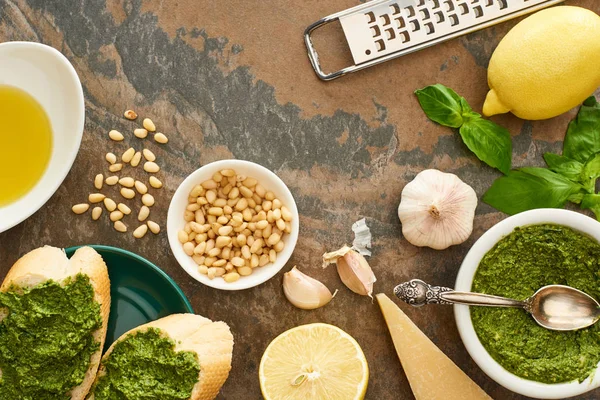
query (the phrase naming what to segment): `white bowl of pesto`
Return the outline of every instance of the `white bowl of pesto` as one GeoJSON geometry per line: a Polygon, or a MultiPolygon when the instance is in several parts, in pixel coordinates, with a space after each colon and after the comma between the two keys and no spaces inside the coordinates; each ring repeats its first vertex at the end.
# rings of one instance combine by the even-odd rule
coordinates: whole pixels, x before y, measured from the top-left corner
{"type": "MultiPolygon", "coordinates": [[[[510,366],[510,358],[500,359],[509,356],[496,354],[497,361],[485,347],[494,353],[494,347],[504,340],[519,340],[518,336],[523,330],[523,324],[518,327],[509,335],[503,335],[507,323],[514,324],[531,316],[512,314],[487,314],[496,319],[488,319],[488,323],[495,321],[489,328],[490,333],[497,329],[498,335],[493,343],[486,342],[486,346],[481,342],[489,338],[489,332],[480,331],[481,339],[476,329],[476,324],[481,324],[484,319],[478,319],[481,312],[475,310],[473,316],[469,307],[462,305],[454,305],[454,311],[458,329],[462,340],[468,352],[481,369],[492,379],[509,390],[530,397],[542,399],[560,399],[579,395],[600,387],[600,374],[594,369],[581,383],[577,378],[561,383],[543,383],[538,380],[526,379],[508,370],[514,368],[520,369],[521,376],[525,370],[529,376],[535,375],[536,371],[527,372],[530,358],[536,354],[549,354],[553,351],[559,355],[551,361],[553,366],[568,366],[569,348],[559,349],[551,348],[553,340],[523,342],[522,352],[514,355],[514,366],[510,366]],[[500,363],[506,363],[507,369],[500,363]]],[[[576,212],[559,209],[536,209],[512,216],[495,225],[480,237],[469,251],[459,270],[455,286],[457,291],[471,291],[486,284],[484,279],[491,279],[494,274],[477,277],[477,272],[482,260],[499,242],[507,237],[518,228],[522,228],[519,232],[527,232],[522,229],[546,224],[565,227],[594,240],[581,244],[582,248],[590,243],[600,242],[600,222],[576,212]]],[[[515,266],[515,274],[505,274],[510,283],[499,283],[505,291],[507,286],[517,287],[525,293],[533,292],[537,289],[527,287],[527,277],[534,267],[526,271],[519,272],[515,266]]],[[[593,327],[593,335],[594,341],[587,341],[588,345],[600,354],[600,331],[598,327],[593,327]]],[[[523,264],[527,265],[528,260],[548,257],[551,250],[547,252],[523,253],[523,264]]],[[[578,369],[574,367],[569,373],[580,373],[585,376],[589,371],[588,367],[578,369]]],[[[507,241],[503,242],[515,249],[519,246],[517,242],[507,241]]],[[[534,269],[543,273],[553,273],[552,270],[534,269]]],[[[482,264],[481,268],[487,268],[493,260],[482,264]]],[[[575,264],[566,264],[568,268],[580,268],[575,264]]],[[[560,338],[561,343],[567,343],[570,338],[560,338]]],[[[590,356],[589,360],[595,360],[591,363],[592,369],[596,359],[590,356]]],[[[554,334],[563,334],[555,331],[545,331],[554,334]]],[[[595,281],[591,280],[590,285],[597,285],[595,281]]],[[[513,309],[519,314],[525,311],[513,309]]],[[[534,359],[534,363],[541,361],[534,359]]]]}

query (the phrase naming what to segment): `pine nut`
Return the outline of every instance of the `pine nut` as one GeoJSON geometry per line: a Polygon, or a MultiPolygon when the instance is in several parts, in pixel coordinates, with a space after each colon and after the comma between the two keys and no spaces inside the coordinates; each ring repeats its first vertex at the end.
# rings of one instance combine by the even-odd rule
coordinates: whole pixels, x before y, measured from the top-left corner
{"type": "Polygon", "coordinates": [[[182,244],[188,242],[188,235],[184,230],[180,230],[179,232],[178,230],[178,239],[182,244]]]}
{"type": "Polygon", "coordinates": [[[113,176],[107,177],[105,181],[106,184],[110,186],[117,184],[119,179],[118,176],[114,175],[113,176]]]}
{"type": "Polygon", "coordinates": [[[254,178],[248,177],[243,181],[243,185],[248,188],[250,188],[255,187],[258,183],[258,181],[254,178]]]}
{"type": "Polygon", "coordinates": [[[269,224],[267,220],[261,220],[256,223],[256,228],[261,229],[265,229],[269,224]]]}
{"type": "Polygon", "coordinates": [[[280,241],[281,237],[279,234],[275,233],[273,233],[268,237],[267,242],[268,245],[273,246],[277,244],[280,241]]]}
{"type": "Polygon", "coordinates": [[[92,219],[94,220],[98,220],[100,217],[102,213],[102,208],[97,206],[98,207],[94,207],[92,211],[92,219]]]}
{"type": "Polygon", "coordinates": [[[148,227],[145,223],[134,230],[133,235],[136,238],[141,238],[146,234],[148,230],[148,227]]]}
{"type": "Polygon", "coordinates": [[[221,251],[221,249],[219,248],[213,248],[206,254],[210,257],[216,257],[220,255],[221,251]]]}
{"type": "Polygon", "coordinates": [[[255,188],[255,192],[259,197],[264,198],[264,197],[266,193],[266,189],[265,191],[264,187],[259,184],[257,184],[255,188]]]}
{"type": "Polygon", "coordinates": [[[131,189],[124,187],[122,189],[121,187],[120,193],[124,198],[129,199],[133,199],[135,196],[135,191],[131,189]]]}
{"type": "Polygon", "coordinates": [[[250,267],[245,266],[237,269],[237,273],[241,276],[247,276],[252,274],[252,268],[250,267]]]}
{"type": "Polygon", "coordinates": [[[120,232],[125,232],[127,231],[127,227],[122,221],[118,220],[114,222],[114,229],[120,232]]]}
{"type": "Polygon", "coordinates": [[[206,242],[201,242],[195,247],[194,252],[194,253],[198,255],[202,255],[205,253],[207,245],[206,242]]]}
{"type": "Polygon", "coordinates": [[[98,203],[102,201],[103,201],[106,196],[104,194],[100,193],[93,193],[88,196],[88,201],[91,203],[98,203]]]}
{"type": "Polygon", "coordinates": [[[231,237],[227,236],[218,236],[215,242],[215,244],[217,248],[221,248],[229,245],[232,241],[231,237]]]}
{"type": "Polygon", "coordinates": [[[245,260],[239,257],[233,257],[231,260],[231,262],[234,266],[239,267],[243,267],[245,264],[245,260]]]}
{"type": "Polygon", "coordinates": [[[256,254],[252,254],[250,260],[250,264],[251,268],[255,268],[259,266],[259,256],[256,254]]]}
{"type": "Polygon", "coordinates": [[[150,207],[154,205],[155,204],[155,200],[153,196],[150,194],[147,193],[142,196],[142,202],[145,206],[150,207]]]}
{"type": "Polygon", "coordinates": [[[109,171],[114,173],[120,171],[122,168],[122,164],[120,163],[116,163],[109,166],[109,171]]]}
{"type": "Polygon", "coordinates": [[[193,243],[191,242],[187,242],[183,244],[183,249],[185,253],[189,256],[192,256],[195,247],[193,243]]]}
{"type": "Polygon", "coordinates": [[[269,263],[269,256],[265,254],[264,254],[260,256],[259,262],[259,266],[262,267],[269,263]]]}
{"type": "Polygon", "coordinates": [[[250,252],[252,253],[256,253],[261,247],[262,249],[263,241],[263,240],[259,238],[254,241],[250,248],[250,252]]]}
{"type": "Polygon", "coordinates": [[[126,177],[119,179],[119,184],[122,186],[130,188],[134,186],[134,179],[131,177],[126,177]]]}
{"type": "Polygon", "coordinates": [[[273,248],[278,253],[282,251],[285,245],[286,244],[282,241],[280,241],[274,245],[273,248]]]}
{"type": "Polygon", "coordinates": [[[240,276],[238,273],[234,272],[231,272],[224,275],[223,278],[227,283],[232,283],[238,280],[239,280],[240,276]]]}
{"type": "MultiPolygon", "coordinates": [[[[217,194],[212,190],[208,190],[205,196],[209,204],[213,204],[216,200],[217,198],[217,194]]],[[[201,185],[200,187],[202,187],[201,185]]]]}
{"type": "Polygon", "coordinates": [[[136,112],[132,110],[126,110],[124,113],[124,117],[129,120],[135,120],[137,117],[138,116],[136,112]]]}
{"type": "Polygon", "coordinates": [[[132,159],[135,153],[135,149],[131,147],[122,154],[121,158],[124,164],[125,163],[129,163],[132,159]]]}
{"type": "Polygon", "coordinates": [[[147,161],[144,165],[144,170],[147,172],[151,173],[155,173],[159,171],[160,169],[160,168],[157,164],[153,162],[147,161]]]}
{"type": "Polygon", "coordinates": [[[105,157],[106,161],[110,163],[111,165],[116,163],[117,159],[116,155],[114,153],[108,152],[110,153],[106,153],[105,157]]]}
{"type": "Polygon", "coordinates": [[[205,189],[209,190],[210,189],[216,189],[218,185],[216,184],[218,183],[211,179],[201,183],[201,186],[205,189]]]}
{"type": "Polygon", "coordinates": [[[286,225],[283,219],[278,219],[276,222],[276,223],[277,228],[284,232],[286,225]]]}
{"type": "Polygon", "coordinates": [[[103,174],[97,174],[95,177],[94,182],[94,186],[97,190],[101,190],[103,185],[104,179],[103,174]]]}
{"type": "Polygon", "coordinates": [[[113,211],[112,211],[109,216],[110,220],[114,222],[119,220],[123,218],[123,214],[121,211],[117,210],[113,211]]]}
{"type": "Polygon", "coordinates": [[[159,143],[161,144],[165,144],[169,141],[168,140],[167,136],[162,133],[156,133],[154,136],[154,140],[159,143]]]}
{"type": "Polygon", "coordinates": [[[82,203],[80,204],[75,205],[72,207],[72,211],[76,214],[82,214],[86,212],[89,208],[90,207],[89,204],[85,203],[82,203]]]}
{"type": "Polygon", "coordinates": [[[135,153],[130,163],[131,166],[133,167],[137,167],[139,164],[141,160],[141,151],[140,153],[139,151],[135,153]]]}
{"type": "Polygon", "coordinates": [[[138,221],[142,222],[146,220],[148,217],[150,213],[150,209],[146,206],[145,205],[141,207],[138,214],[138,221]]]}
{"type": "Polygon", "coordinates": [[[145,195],[148,191],[148,189],[146,185],[140,181],[136,180],[134,184],[135,187],[139,194],[145,195]]]}
{"type": "Polygon", "coordinates": [[[152,221],[148,220],[147,223],[148,226],[150,230],[153,234],[158,234],[160,231],[160,226],[156,223],[152,221]]]}
{"type": "Polygon", "coordinates": [[[156,157],[153,152],[148,149],[143,149],[143,155],[146,160],[152,162],[156,160],[156,157]]]}
{"type": "Polygon", "coordinates": [[[157,189],[162,187],[163,184],[162,183],[160,180],[153,176],[150,176],[149,178],[149,182],[152,187],[157,189]]]}
{"type": "Polygon", "coordinates": [[[142,139],[147,137],[148,133],[149,132],[145,129],[141,128],[136,128],[138,129],[134,129],[134,135],[138,138],[142,139]]]}
{"type": "Polygon", "coordinates": [[[195,213],[188,210],[187,209],[184,213],[184,219],[186,222],[193,221],[194,221],[195,217],[195,213]]]}
{"type": "Polygon", "coordinates": [[[282,206],[281,209],[281,215],[284,221],[289,222],[292,220],[292,215],[288,208],[284,206],[282,206]]]}
{"type": "Polygon", "coordinates": [[[239,189],[240,193],[246,198],[250,198],[253,196],[253,192],[248,188],[244,186],[241,186],[239,189]]]}
{"type": "Polygon", "coordinates": [[[117,207],[124,215],[128,215],[131,213],[131,209],[126,205],[122,203],[119,203],[117,207]]]}
{"type": "Polygon", "coordinates": [[[275,250],[273,249],[272,248],[269,252],[269,261],[272,263],[276,262],[277,254],[275,250]]]}
{"type": "Polygon", "coordinates": [[[195,185],[190,192],[190,197],[197,197],[201,196],[204,192],[204,188],[200,185],[195,185]]]}
{"type": "Polygon", "coordinates": [[[116,208],[116,204],[113,200],[109,198],[105,198],[103,201],[104,205],[108,212],[111,212],[115,210],[116,208]]]}
{"type": "Polygon", "coordinates": [[[114,141],[120,141],[124,140],[124,137],[119,131],[115,130],[111,130],[109,133],[109,138],[114,141]]]}
{"type": "Polygon", "coordinates": [[[204,265],[199,265],[198,267],[198,271],[203,274],[206,275],[207,275],[208,271],[208,267],[204,265]]]}
{"type": "Polygon", "coordinates": [[[154,132],[156,129],[155,125],[151,119],[147,118],[145,118],[142,123],[143,127],[150,132],[154,132]]]}
{"type": "Polygon", "coordinates": [[[231,177],[235,176],[235,171],[232,169],[223,169],[225,170],[221,170],[220,173],[221,175],[227,177],[231,177]]]}

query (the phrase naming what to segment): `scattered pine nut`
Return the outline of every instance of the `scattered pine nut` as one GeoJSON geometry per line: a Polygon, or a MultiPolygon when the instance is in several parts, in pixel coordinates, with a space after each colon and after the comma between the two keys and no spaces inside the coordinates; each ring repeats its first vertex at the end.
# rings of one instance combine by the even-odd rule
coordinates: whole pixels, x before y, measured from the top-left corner
{"type": "Polygon", "coordinates": [[[118,180],[119,184],[122,186],[130,188],[134,186],[134,179],[131,177],[124,177],[118,180]]]}
{"type": "Polygon", "coordinates": [[[136,180],[134,184],[136,189],[140,194],[145,195],[148,191],[148,189],[146,185],[140,181],[138,180],[136,180]]]}
{"type": "Polygon", "coordinates": [[[148,220],[147,223],[148,226],[150,230],[153,234],[158,234],[160,231],[160,226],[156,223],[152,221],[148,220]]]}
{"type": "Polygon", "coordinates": [[[132,159],[135,153],[135,149],[132,147],[131,147],[123,153],[121,158],[124,164],[125,163],[129,163],[132,159]]]}
{"type": "Polygon", "coordinates": [[[162,133],[156,133],[154,136],[154,140],[159,143],[161,144],[165,144],[168,142],[168,138],[162,133]]]}
{"type": "Polygon", "coordinates": [[[142,123],[143,127],[148,131],[151,132],[155,132],[156,128],[155,125],[151,119],[147,118],[145,118],[142,123]]]}
{"type": "Polygon", "coordinates": [[[124,198],[129,199],[133,199],[135,196],[135,191],[131,189],[124,187],[122,189],[121,187],[120,193],[124,198]]]}
{"type": "Polygon", "coordinates": [[[121,170],[123,165],[121,163],[117,163],[109,166],[109,171],[115,173],[113,172],[117,172],[121,170]]]}
{"type": "Polygon", "coordinates": [[[112,211],[109,216],[110,220],[114,222],[119,220],[123,218],[124,215],[123,214],[121,211],[115,210],[116,211],[112,211]]]}
{"type": "Polygon", "coordinates": [[[106,161],[110,163],[111,165],[116,163],[117,159],[116,155],[110,152],[105,155],[105,157],[106,161]]]}
{"type": "Polygon", "coordinates": [[[89,208],[90,207],[89,204],[85,203],[82,203],[80,204],[75,205],[72,207],[72,211],[76,214],[82,214],[86,212],[89,208]]]}
{"type": "Polygon", "coordinates": [[[148,231],[148,227],[145,223],[134,230],[133,235],[136,239],[142,238],[147,232],[148,231]]]}
{"type": "Polygon", "coordinates": [[[142,222],[146,220],[148,217],[150,213],[150,210],[147,205],[143,205],[140,209],[138,215],[138,221],[142,222]]]}
{"type": "Polygon", "coordinates": [[[98,206],[96,207],[94,207],[92,211],[92,219],[94,220],[98,220],[100,217],[102,213],[102,208],[98,206]]]}
{"type": "Polygon", "coordinates": [[[141,160],[141,151],[140,153],[139,151],[135,153],[130,163],[131,166],[133,167],[137,167],[139,164],[141,160]]]}
{"type": "Polygon", "coordinates": [[[143,154],[144,158],[148,161],[154,162],[156,158],[156,157],[153,152],[148,149],[143,149],[143,154]]]}
{"type": "Polygon", "coordinates": [[[150,207],[154,205],[155,201],[154,197],[150,194],[147,193],[142,196],[142,202],[145,206],[150,207]]]}
{"type": "Polygon", "coordinates": [[[103,201],[106,196],[104,194],[100,193],[93,193],[88,196],[88,201],[91,203],[98,203],[102,201],[103,201]]]}
{"type": "Polygon", "coordinates": [[[147,137],[148,133],[149,132],[145,129],[141,128],[138,128],[134,130],[134,135],[138,138],[142,139],[147,137]]]}
{"type": "Polygon", "coordinates": [[[124,117],[129,120],[135,120],[137,117],[138,116],[136,112],[132,110],[126,110],[124,113],[124,117]]]}
{"type": "Polygon", "coordinates": [[[122,203],[119,203],[117,207],[123,214],[128,215],[131,213],[131,209],[126,205],[122,203]]]}
{"type": "Polygon", "coordinates": [[[146,161],[144,165],[144,170],[147,172],[151,173],[155,173],[159,171],[160,169],[160,167],[155,163],[150,161],[146,161]]]}
{"type": "Polygon", "coordinates": [[[109,177],[108,176],[105,180],[105,183],[110,186],[117,184],[119,179],[118,176],[114,175],[109,177]]]}
{"type": "Polygon", "coordinates": [[[117,207],[115,201],[107,197],[103,200],[105,208],[110,212],[114,211],[116,208],[117,207]]]}
{"type": "Polygon", "coordinates": [[[103,174],[97,174],[95,177],[94,182],[94,186],[97,190],[101,190],[103,185],[104,179],[103,174]]]}
{"type": "Polygon", "coordinates": [[[116,130],[112,130],[109,132],[109,136],[111,140],[116,141],[120,141],[124,140],[124,136],[118,131],[116,130]]]}
{"type": "Polygon", "coordinates": [[[114,229],[120,232],[125,232],[127,231],[127,227],[122,221],[118,220],[114,222],[114,229]]]}
{"type": "Polygon", "coordinates": [[[149,182],[152,187],[155,188],[161,188],[163,184],[162,183],[159,179],[154,176],[150,176],[149,178],[149,182]]]}

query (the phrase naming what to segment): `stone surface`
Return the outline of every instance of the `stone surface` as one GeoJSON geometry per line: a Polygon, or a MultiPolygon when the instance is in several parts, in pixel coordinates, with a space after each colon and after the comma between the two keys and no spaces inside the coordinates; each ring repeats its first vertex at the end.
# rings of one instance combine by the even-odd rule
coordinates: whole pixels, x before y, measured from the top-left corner
{"type": "MultiPolygon", "coordinates": [[[[376,303],[352,293],[341,284],[334,268],[321,270],[321,254],[352,240],[351,223],[365,216],[374,236],[372,266],[378,279],[374,290],[390,294],[395,284],[415,277],[451,287],[462,259],[477,237],[506,216],[480,202],[473,234],[467,242],[441,252],[413,247],[403,239],[396,213],[402,187],[424,168],[436,168],[457,174],[481,196],[499,174],[476,160],[453,131],[427,121],[412,93],[416,89],[439,81],[455,89],[479,111],[487,90],[485,69],[494,46],[517,21],[511,21],[328,83],[320,82],[312,72],[301,36],[305,27],[319,18],[357,4],[357,0],[303,1],[230,1],[90,0],[86,1],[34,0],[0,0],[0,41],[25,40],[42,42],[57,48],[71,60],[81,79],[85,93],[87,118],[81,150],[68,177],[47,204],[25,222],[0,235],[0,276],[4,275],[15,260],[29,250],[44,244],[64,247],[82,244],[107,244],[131,250],[157,264],[177,281],[199,314],[229,323],[235,336],[233,369],[219,399],[260,399],[257,370],[263,350],[276,335],[299,324],[318,322],[334,323],[355,337],[366,353],[371,370],[368,399],[411,399],[412,395],[376,303]],[[235,293],[214,290],[197,283],[178,266],[169,249],[165,228],[167,207],[174,190],[189,173],[205,163],[226,158],[247,159],[269,167],[286,182],[295,196],[301,215],[301,231],[296,251],[284,271],[295,265],[340,292],[325,308],[310,312],[295,309],[282,297],[281,274],[257,288],[235,293]],[[122,153],[129,145],[141,149],[140,141],[131,135],[136,124],[121,118],[124,110],[131,108],[152,119],[171,141],[165,146],[147,140],[144,144],[158,155],[164,189],[152,191],[158,204],[152,208],[151,219],[160,223],[164,231],[136,241],[130,233],[136,226],[134,217],[124,220],[131,227],[128,234],[119,234],[110,226],[106,212],[99,222],[71,213],[70,205],[86,200],[96,172],[108,173],[104,152],[122,153]],[[128,134],[126,140],[118,145],[107,138],[111,128],[128,134]]],[[[403,308],[419,327],[495,399],[522,399],[489,379],[470,358],[459,338],[451,307],[403,308]]],[[[566,126],[576,109],[557,118],[533,123],[508,115],[493,118],[511,131],[514,145],[513,165],[542,165],[542,152],[560,149],[566,126]]],[[[350,60],[338,25],[317,33],[314,40],[328,70],[350,60]]],[[[568,1],[600,13],[600,4],[592,0],[568,1]]],[[[600,395],[597,390],[581,398],[592,399],[600,395]]]]}

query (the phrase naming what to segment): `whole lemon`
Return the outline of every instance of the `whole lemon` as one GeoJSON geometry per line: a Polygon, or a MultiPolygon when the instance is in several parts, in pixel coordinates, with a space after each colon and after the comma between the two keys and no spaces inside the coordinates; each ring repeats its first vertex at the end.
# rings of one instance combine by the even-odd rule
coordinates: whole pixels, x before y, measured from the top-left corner
{"type": "Polygon", "coordinates": [[[490,88],[483,107],[483,114],[487,116],[509,112],[523,119],[535,120],[546,119],[562,114],[581,103],[596,90],[600,84],[600,17],[592,11],[580,7],[568,6],[560,6],[539,11],[520,22],[502,39],[491,58],[488,70],[488,84],[490,88]]]}

